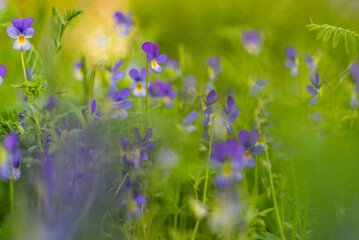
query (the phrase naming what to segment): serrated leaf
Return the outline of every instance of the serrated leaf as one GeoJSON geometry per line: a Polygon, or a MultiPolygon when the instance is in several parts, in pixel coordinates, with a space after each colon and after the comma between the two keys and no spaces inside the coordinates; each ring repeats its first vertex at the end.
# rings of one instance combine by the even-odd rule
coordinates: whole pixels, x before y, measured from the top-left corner
{"type": "Polygon", "coordinates": [[[335,48],[338,44],[340,40],[341,32],[340,30],[336,30],[335,34],[334,32],[333,41],[333,48],[335,48]]]}
{"type": "Polygon", "coordinates": [[[353,37],[350,33],[346,32],[345,37],[345,48],[347,53],[349,54],[350,52],[350,48],[351,44],[353,41],[353,37]]]}
{"type": "Polygon", "coordinates": [[[329,40],[333,31],[333,29],[329,29],[325,34],[323,39],[324,41],[325,42],[329,40]]]}
{"type": "Polygon", "coordinates": [[[327,30],[327,28],[323,28],[318,34],[316,38],[318,41],[320,39],[327,30]]]}

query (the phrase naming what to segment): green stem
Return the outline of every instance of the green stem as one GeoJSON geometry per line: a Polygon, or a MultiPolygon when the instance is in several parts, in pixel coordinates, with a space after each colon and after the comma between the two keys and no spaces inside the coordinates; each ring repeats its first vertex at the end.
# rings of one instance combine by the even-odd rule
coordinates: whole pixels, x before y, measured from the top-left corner
{"type": "MultiPolygon", "coordinates": [[[[42,152],[42,146],[41,142],[42,134],[40,127],[38,118],[34,111],[32,107],[30,107],[35,121],[36,126],[37,138],[37,142],[40,149],[42,152]]],[[[26,85],[26,96],[28,93],[28,82],[26,73],[26,69],[24,60],[23,51],[21,51],[21,59],[23,72],[26,85]]],[[[31,105],[31,100],[29,97],[29,101],[31,105]]]]}
{"type": "Polygon", "coordinates": [[[36,135],[37,143],[40,149],[41,152],[42,150],[42,141],[41,143],[42,133],[40,127],[39,121],[37,116],[35,112],[31,106],[30,106],[32,114],[33,114],[34,119],[36,127],[36,135]]]}
{"type": "Polygon", "coordinates": [[[258,163],[259,165],[258,160],[258,156],[256,156],[256,160],[255,173],[255,184],[254,191],[255,201],[254,199],[255,203],[255,207],[257,203],[258,191],[258,163]]]}
{"type": "MultiPolygon", "coordinates": [[[[205,180],[204,191],[202,201],[203,204],[205,204],[207,192],[208,185],[209,171],[209,167],[207,163],[206,175],[205,180]]],[[[213,138],[213,125],[211,128],[210,134],[210,138],[208,154],[208,160],[210,157],[212,144],[213,138]]],[[[197,231],[199,226],[200,220],[200,218],[197,218],[196,224],[192,235],[191,240],[194,240],[196,236],[197,231]]],[[[213,120],[214,122],[214,119],[213,120]]]]}
{"type": "MultiPolygon", "coordinates": [[[[176,208],[178,209],[179,200],[180,194],[181,184],[178,184],[176,188],[175,193],[176,208]]],[[[177,209],[174,215],[174,227],[177,232],[178,218],[178,211],[177,209]]]]}
{"type": "Polygon", "coordinates": [[[24,60],[23,51],[21,51],[21,57],[23,72],[26,85],[26,96],[28,93],[28,82],[27,78],[25,65],[24,60]]]}
{"type": "Polygon", "coordinates": [[[196,222],[196,223],[193,234],[192,235],[191,240],[195,240],[195,238],[199,225],[200,221],[199,217],[196,222]]]}
{"type": "Polygon", "coordinates": [[[9,186],[10,203],[10,209],[12,213],[14,210],[14,179],[12,173],[11,174],[9,186]]]}
{"type": "Polygon", "coordinates": [[[129,171],[128,171],[123,179],[116,192],[114,195],[114,197],[116,197],[120,190],[126,179],[129,174],[129,171]]]}
{"type": "MultiPolygon", "coordinates": [[[[273,178],[272,174],[270,161],[268,151],[268,146],[265,146],[265,151],[268,168],[269,175],[271,188],[272,191],[273,201],[275,209],[277,222],[280,231],[281,239],[284,240],[285,240],[284,231],[283,233],[282,223],[280,215],[276,197],[275,190],[273,182],[273,178]]],[[[264,143],[266,143],[265,135],[263,135],[264,139],[264,143]]]]}
{"type": "Polygon", "coordinates": [[[147,74],[148,76],[148,62],[146,58],[146,95],[145,99],[146,109],[146,114],[145,129],[148,129],[148,90],[149,80],[147,74]]]}

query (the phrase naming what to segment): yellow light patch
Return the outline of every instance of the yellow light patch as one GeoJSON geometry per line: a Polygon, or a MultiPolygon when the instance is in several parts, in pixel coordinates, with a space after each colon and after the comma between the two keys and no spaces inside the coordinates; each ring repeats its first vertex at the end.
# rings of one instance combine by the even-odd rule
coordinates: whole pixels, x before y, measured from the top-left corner
{"type": "Polygon", "coordinates": [[[25,36],[21,35],[20,35],[18,39],[18,40],[20,44],[24,44],[25,42],[25,36]]]}
{"type": "Polygon", "coordinates": [[[244,155],[246,158],[250,158],[251,156],[250,152],[249,151],[245,151],[244,155]]]}
{"type": "Polygon", "coordinates": [[[164,99],[165,102],[167,102],[171,99],[167,96],[165,96],[164,99]]]}
{"type": "Polygon", "coordinates": [[[151,62],[151,66],[154,68],[158,67],[157,66],[157,61],[156,60],[152,60],[151,62]]]}
{"type": "Polygon", "coordinates": [[[261,138],[259,138],[257,142],[258,144],[263,145],[264,143],[263,139],[261,138]]]}

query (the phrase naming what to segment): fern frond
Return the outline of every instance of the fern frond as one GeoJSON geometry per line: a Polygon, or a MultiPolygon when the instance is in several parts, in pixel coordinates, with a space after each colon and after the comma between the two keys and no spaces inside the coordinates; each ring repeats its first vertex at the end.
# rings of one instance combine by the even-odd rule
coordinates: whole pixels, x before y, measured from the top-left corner
{"type": "Polygon", "coordinates": [[[61,42],[62,36],[71,21],[80,15],[85,12],[83,10],[75,9],[71,9],[66,11],[63,18],[57,9],[53,7],[52,10],[52,16],[53,30],[54,28],[53,35],[53,40],[55,47],[55,51],[58,52],[62,47],[61,42]]]}
{"type": "Polygon", "coordinates": [[[359,54],[359,36],[358,32],[343,28],[329,25],[327,24],[321,25],[313,23],[306,25],[309,31],[318,30],[320,30],[319,31],[316,38],[318,40],[322,38],[324,42],[328,41],[332,36],[332,44],[333,48],[337,47],[342,36],[344,38],[345,48],[347,53],[350,53],[352,49],[356,50],[358,56],[359,54]]]}

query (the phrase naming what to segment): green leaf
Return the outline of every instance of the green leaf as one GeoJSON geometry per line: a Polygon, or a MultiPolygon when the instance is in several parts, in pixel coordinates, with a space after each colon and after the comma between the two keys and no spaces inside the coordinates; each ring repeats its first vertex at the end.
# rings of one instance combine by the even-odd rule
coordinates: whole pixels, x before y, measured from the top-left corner
{"type": "Polygon", "coordinates": [[[345,35],[345,48],[347,53],[349,54],[350,52],[350,47],[353,40],[353,37],[350,33],[346,32],[345,35]]]}
{"type": "Polygon", "coordinates": [[[333,41],[333,48],[337,47],[338,44],[340,40],[341,32],[340,30],[336,30],[334,34],[333,41]]]}
{"type": "Polygon", "coordinates": [[[333,31],[333,29],[329,29],[324,36],[323,41],[324,39],[324,42],[328,41],[330,38],[333,31]]]}
{"type": "Polygon", "coordinates": [[[318,34],[316,38],[318,40],[321,38],[327,29],[328,28],[323,28],[318,34]]]}
{"type": "Polygon", "coordinates": [[[359,37],[355,37],[357,38],[354,38],[354,47],[357,53],[357,54],[359,58],[359,37]]]}

